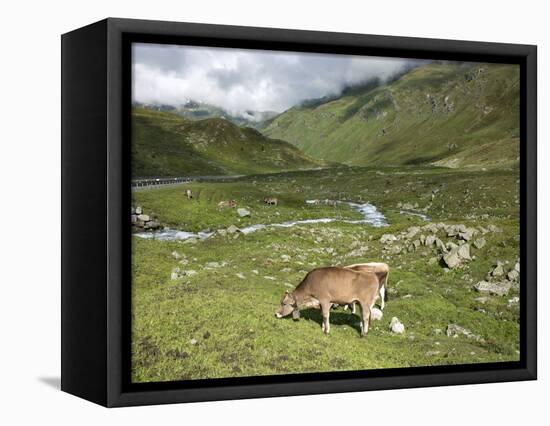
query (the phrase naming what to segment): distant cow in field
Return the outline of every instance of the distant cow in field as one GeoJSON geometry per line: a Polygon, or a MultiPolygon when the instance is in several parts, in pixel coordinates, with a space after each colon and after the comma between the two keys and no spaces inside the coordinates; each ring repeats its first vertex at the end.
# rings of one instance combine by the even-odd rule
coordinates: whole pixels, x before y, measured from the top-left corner
{"type": "Polygon", "coordinates": [[[268,197],[264,198],[264,203],[268,204],[269,205],[273,205],[277,206],[278,204],[278,199],[274,197],[268,197]]]}
{"type": "Polygon", "coordinates": [[[329,316],[332,304],[351,304],[357,301],[360,305],[362,313],[361,330],[361,335],[366,336],[368,332],[369,322],[372,308],[379,291],[379,284],[377,276],[373,273],[359,272],[348,268],[334,267],[326,267],[311,270],[293,292],[286,292],[281,301],[279,308],[276,313],[277,318],[282,318],[292,313],[294,319],[299,319],[299,313],[300,307],[321,308],[323,318],[322,329],[325,334],[329,334],[330,330],[329,316]]]}
{"type": "Polygon", "coordinates": [[[218,204],[218,208],[235,208],[237,205],[236,200],[223,200],[225,201],[220,201],[218,204]]]}
{"type": "Polygon", "coordinates": [[[186,189],[185,194],[188,200],[193,198],[192,191],[191,189],[186,189]]]}

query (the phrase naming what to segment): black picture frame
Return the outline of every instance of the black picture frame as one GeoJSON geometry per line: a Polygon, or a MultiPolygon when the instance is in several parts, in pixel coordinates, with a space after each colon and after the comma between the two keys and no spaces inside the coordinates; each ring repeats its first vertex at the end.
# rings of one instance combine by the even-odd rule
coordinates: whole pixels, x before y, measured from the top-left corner
{"type": "Polygon", "coordinates": [[[109,18],[62,35],[62,378],[62,390],[108,407],[372,390],[527,380],[537,378],[537,202],[536,198],[537,112],[537,46],[525,45],[337,33],[109,18]],[[135,41],[243,48],[401,57],[519,64],[521,85],[520,156],[521,241],[520,362],[390,369],[354,372],[323,373],[159,383],[131,384],[129,375],[130,337],[130,224],[126,215],[130,206],[130,186],[129,99],[131,91],[130,70],[130,43],[135,41]],[[82,222],[82,212],[86,212],[86,221],[82,222]]]}

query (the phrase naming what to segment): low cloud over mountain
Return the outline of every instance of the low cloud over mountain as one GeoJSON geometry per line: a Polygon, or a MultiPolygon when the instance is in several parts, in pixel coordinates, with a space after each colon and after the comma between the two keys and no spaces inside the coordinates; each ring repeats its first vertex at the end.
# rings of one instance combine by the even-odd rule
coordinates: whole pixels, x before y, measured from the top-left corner
{"type": "Polygon", "coordinates": [[[184,104],[188,100],[200,101],[218,106],[235,115],[244,115],[246,111],[272,111],[281,112],[305,100],[338,94],[346,87],[362,83],[374,78],[384,80],[415,64],[411,60],[395,58],[385,58],[286,52],[149,44],[135,44],[133,48],[133,100],[140,103],[176,105],[184,104]]]}

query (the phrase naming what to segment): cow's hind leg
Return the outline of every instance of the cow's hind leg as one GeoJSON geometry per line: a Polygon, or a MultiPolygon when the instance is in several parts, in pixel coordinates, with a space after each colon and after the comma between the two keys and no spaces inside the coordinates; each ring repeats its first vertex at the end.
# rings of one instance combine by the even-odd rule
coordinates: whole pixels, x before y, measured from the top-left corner
{"type": "Polygon", "coordinates": [[[330,308],[331,304],[329,302],[328,304],[324,303],[326,304],[321,304],[322,318],[323,316],[322,328],[323,332],[328,335],[330,332],[330,322],[329,324],[330,308]]]}
{"type": "Polygon", "coordinates": [[[367,336],[369,327],[369,323],[371,312],[371,307],[365,302],[360,302],[361,308],[362,319],[361,326],[361,336],[367,336]]]}
{"type": "Polygon", "coordinates": [[[385,286],[381,286],[379,290],[380,302],[380,306],[381,310],[383,310],[385,306],[385,286]]]}

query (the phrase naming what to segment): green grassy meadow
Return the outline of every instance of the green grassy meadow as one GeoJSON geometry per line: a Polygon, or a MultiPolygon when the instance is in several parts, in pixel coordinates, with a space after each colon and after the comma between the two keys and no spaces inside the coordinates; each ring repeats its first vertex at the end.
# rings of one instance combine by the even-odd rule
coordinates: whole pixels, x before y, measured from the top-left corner
{"type": "MultiPolygon", "coordinates": [[[[482,170],[454,169],[429,166],[369,167],[342,167],[328,169],[254,175],[226,182],[198,182],[133,192],[133,204],[157,215],[163,226],[186,231],[221,230],[206,240],[163,241],[133,237],[132,318],[132,381],[137,382],[165,381],[265,375],[511,361],[519,359],[519,307],[508,300],[520,293],[516,286],[505,296],[488,296],[472,289],[500,260],[508,270],[514,266],[519,254],[519,175],[517,167],[482,170]],[[319,310],[303,310],[299,321],[275,318],[275,311],[284,292],[297,286],[307,272],[315,267],[381,260],[389,264],[388,301],[381,321],[372,321],[368,338],[359,337],[359,311],[354,315],[340,307],[331,312],[331,335],[323,335],[319,310]],[[414,226],[423,227],[429,223],[462,224],[471,227],[496,229],[484,235],[487,243],[481,249],[471,248],[472,260],[458,269],[447,269],[437,257],[436,249],[422,246],[413,250],[408,241],[399,241],[399,252],[379,241],[382,234],[399,234],[414,226]],[[333,217],[358,220],[361,216],[347,206],[307,205],[305,200],[318,198],[373,203],[386,217],[390,226],[381,228],[340,222],[265,229],[246,235],[222,231],[233,225],[267,224],[310,218],[333,217]],[[218,209],[218,202],[232,199],[252,213],[250,217],[240,218],[235,209],[218,209]],[[431,217],[431,222],[400,213],[402,204],[407,203],[431,217]],[[447,337],[447,325],[458,324],[480,338],[475,340],[464,335],[447,337]],[[388,325],[394,315],[406,326],[404,334],[392,334],[388,325]],[[279,206],[268,206],[261,201],[267,196],[278,197],[279,206]],[[173,268],[180,268],[183,277],[171,279],[173,268]],[[186,200],[184,189],[191,188],[195,198],[186,200]]],[[[455,241],[440,231],[442,242],[455,241]]]]}

